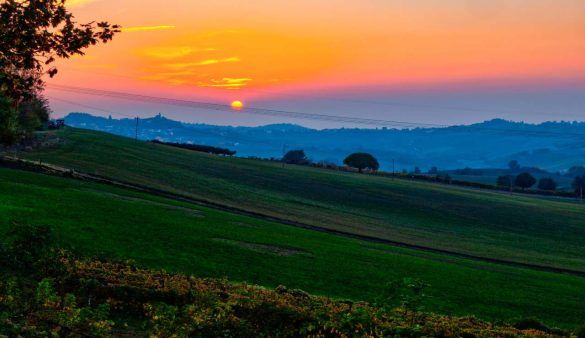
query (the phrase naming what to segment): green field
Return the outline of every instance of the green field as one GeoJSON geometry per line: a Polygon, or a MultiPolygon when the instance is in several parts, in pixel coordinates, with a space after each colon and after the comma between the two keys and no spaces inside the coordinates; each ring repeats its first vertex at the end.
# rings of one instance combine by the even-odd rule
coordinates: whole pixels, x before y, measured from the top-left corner
{"type": "Polygon", "coordinates": [[[518,196],[433,184],[294,166],[283,167],[277,163],[235,158],[223,158],[165,146],[142,142],[98,132],[68,128],[57,133],[62,143],[60,147],[21,154],[31,160],[40,160],[87,172],[157,188],[255,212],[332,229],[484,257],[585,271],[585,207],[578,204],[532,197],[518,196]]]}
{"type": "Polygon", "coordinates": [[[140,265],[195,274],[199,276],[227,277],[234,281],[246,281],[268,286],[283,284],[315,293],[357,300],[375,300],[387,282],[407,276],[420,278],[431,284],[427,310],[448,314],[473,315],[492,320],[500,319],[510,321],[524,317],[537,317],[552,325],[573,328],[582,322],[585,316],[585,278],[536,271],[473,261],[361,241],[278,224],[98,184],[7,169],[0,169],[0,230],[4,232],[11,223],[45,224],[54,227],[62,244],[84,254],[124,260],[133,259],[140,265]]]}

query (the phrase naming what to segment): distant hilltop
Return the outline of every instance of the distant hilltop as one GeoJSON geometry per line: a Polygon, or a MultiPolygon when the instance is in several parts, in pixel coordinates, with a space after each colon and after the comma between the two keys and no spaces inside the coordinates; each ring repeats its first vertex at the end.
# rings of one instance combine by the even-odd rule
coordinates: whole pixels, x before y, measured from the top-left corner
{"type": "MultiPolygon", "coordinates": [[[[534,124],[496,119],[471,125],[463,125],[440,128],[394,129],[387,128],[371,129],[345,128],[316,130],[292,124],[276,124],[254,127],[240,127],[185,123],[169,119],[160,114],[153,117],[140,119],[138,125],[138,135],[139,139],[215,146],[235,150],[239,156],[249,156],[269,158],[280,158],[284,150],[303,149],[312,160],[339,163],[349,153],[357,151],[370,152],[378,158],[383,169],[391,169],[393,159],[397,170],[419,168],[425,170],[435,166],[441,169],[503,167],[511,160],[516,160],[527,166],[537,167],[551,171],[563,171],[575,165],[583,165],[585,161],[585,122],[549,122],[534,124]]],[[[65,116],[66,124],[75,127],[97,130],[130,137],[136,137],[136,119],[117,119],[75,112],[65,116]]]]}

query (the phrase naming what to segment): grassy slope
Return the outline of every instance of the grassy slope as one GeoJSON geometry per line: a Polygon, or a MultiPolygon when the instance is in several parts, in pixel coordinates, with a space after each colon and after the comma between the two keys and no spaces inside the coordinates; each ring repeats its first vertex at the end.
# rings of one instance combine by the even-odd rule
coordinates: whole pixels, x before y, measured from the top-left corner
{"type": "Polygon", "coordinates": [[[293,166],[282,167],[276,163],[234,158],[221,158],[180,149],[141,142],[102,133],[77,129],[67,129],[58,133],[64,141],[63,146],[23,155],[31,159],[44,161],[124,180],[203,198],[220,203],[325,227],[483,256],[576,269],[585,271],[585,248],[582,244],[585,234],[585,207],[576,204],[530,197],[522,197],[416,182],[398,180],[293,166]]]}
{"type": "Polygon", "coordinates": [[[573,328],[582,321],[585,313],[585,279],[566,275],[541,272],[447,257],[418,251],[391,247],[300,229],[206,208],[189,205],[102,185],[0,168],[0,233],[12,222],[53,225],[62,242],[87,255],[102,255],[109,258],[130,259],[150,267],[190,273],[200,276],[227,277],[236,281],[245,281],[271,286],[282,284],[320,294],[359,300],[374,300],[386,282],[406,276],[422,278],[432,285],[428,309],[441,313],[461,315],[473,314],[482,318],[511,320],[523,317],[537,317],[549,324],[573,328]],[[237,242],[270,244],[300,250],[302,254],[284,256],[237,244],[237,242]]]}

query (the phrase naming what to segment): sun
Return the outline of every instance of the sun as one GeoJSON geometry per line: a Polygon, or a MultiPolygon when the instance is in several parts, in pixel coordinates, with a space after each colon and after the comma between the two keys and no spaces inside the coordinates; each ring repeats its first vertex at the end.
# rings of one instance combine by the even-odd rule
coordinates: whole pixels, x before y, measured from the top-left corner
{"type": "Polygon", "coordinates": [[[236,100],[231,103],[231,108],[237,110],[239,110],[243,108],[244,106],[242,101],[236,100]]]}

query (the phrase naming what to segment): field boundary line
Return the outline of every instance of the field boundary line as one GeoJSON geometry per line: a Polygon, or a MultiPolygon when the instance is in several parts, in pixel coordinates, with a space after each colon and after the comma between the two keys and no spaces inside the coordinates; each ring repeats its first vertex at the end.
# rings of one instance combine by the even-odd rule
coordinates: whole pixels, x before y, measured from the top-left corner
{"type": "Polygon", "coordinates": [[[489,263],[523,268],[547,272],[571,275],[585,278],[585,271],[507,260],[481,256],[415,244],[348,232],[304,223],[231,206],[195,197],[185,195],[151,187],[113,179],[105,176],[85,173],[72,169],[56,165],[7,156],[1,156],[0,161],[0,167],[14,169],[70,178],[104,184],[145,193],[178,201],[188,203],[250,217],[305,229],[374,243],[385,244],[391,246],[427,252],[489,263]]]}

